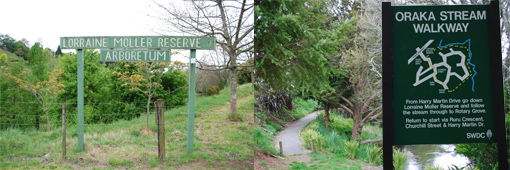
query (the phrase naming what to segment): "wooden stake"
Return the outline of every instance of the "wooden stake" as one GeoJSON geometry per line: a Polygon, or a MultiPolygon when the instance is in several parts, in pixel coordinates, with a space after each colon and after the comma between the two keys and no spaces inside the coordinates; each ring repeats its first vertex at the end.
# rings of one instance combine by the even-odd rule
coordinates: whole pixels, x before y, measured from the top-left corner
{"type": "Polygon", "coordinates": [[[312,153],[315,153],[315,146],[314,148],[315,139],[312,139],[311,141],[312,153]]]}
{"type": "Polygon", "coordinates": [[[164,101],[163,99],[159,99],[155,102],[156,112],[156,120],[158,128],[158,156],[160,161],[163,161],[165,158],[165,136],[164,117],[164,101]]]}
{"type": "Polygon", "coordinates": [[[283,156],[282,142],[283,141],[279,141],[280,153],[281,156],[283,156]]]}

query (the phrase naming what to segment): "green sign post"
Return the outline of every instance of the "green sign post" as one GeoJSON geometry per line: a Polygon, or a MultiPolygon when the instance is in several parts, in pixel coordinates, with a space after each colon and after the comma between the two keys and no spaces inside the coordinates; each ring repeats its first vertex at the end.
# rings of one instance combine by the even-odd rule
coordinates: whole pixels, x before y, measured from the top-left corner
{"type": "MultiPolygon", "coordinates": [[[[499,10],[492,9],[487,5],[423,6],[392,6],[388,3],[383,3],[383,70],[385,74],[383,79],[384,131],[384,145],[444,144],[473,143],[499,143],[498,138],[505,137],[504,122],[504,117],[502,101],[502,77],[497,75],[501,75],[501,56],[499,30],[499,10]],[[493,27],[498,27],[497,36],[492,35],[493,27]],[[493,20],[497,20],[496,25],[492,25],[493,20]]],[[[385,147],[384,152],[391,152],[390,147],[385,147]]],[[[506,159],[506,148],[503,155],[499,154],[506,159]]]]}
{"type": "Polygon", "coordinates": [[[78,83],[78,107],[78,150],[82,151],[84,147],[83,135],[84,131],[83,108],[84,108],[83,97],[83,86],[84,76],[83,78],[84,54],[83,49],[101,49],[101,60],[113,62],[170,62],[171,54],[170,49],[190,49],[189,95],[188,98],[188,138],[187,149],[188,153],[193,153],[194,115],[195,99],[196,49],[214,50],[216,46],[216,41],[215,37],[172,36],[89,36],[85,37],[60,37],[61,49],[77,49],[78,71],[77,79],[78,83]]]}

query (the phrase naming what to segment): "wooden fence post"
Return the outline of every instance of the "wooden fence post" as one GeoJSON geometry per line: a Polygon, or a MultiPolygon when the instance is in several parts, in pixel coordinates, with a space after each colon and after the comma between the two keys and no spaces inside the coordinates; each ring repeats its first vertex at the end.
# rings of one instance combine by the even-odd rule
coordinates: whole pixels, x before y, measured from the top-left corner
{"type": "Polygon", "coordinates": [[[281,156],[283,156],[283,150],[282,145],[282,141],[279,141],[280,153],[281,156]]]}
{"type": "Polygon", "coordinates": [[[158,128],[158,154],[159,160],[163,161],[165,158],[165,136],[164,117],[164,100],[162,99],[158,99],[155,103],[155,105],[156,115],[155,115],[158,128]]]}
{"type": "Polygon", "coordinates": [[[312,153],[315,153],[315,145],[314,147],[315,143],[315,140],[313,139],[312,138],[311,143],[312,153]]]}
{"type": "Polygon", "coordinates": [[[63,102],[62,107],[62,151],[63,151],[62,155],[62,159],[65,159],[66,155],[66,102],[63,102]]]}

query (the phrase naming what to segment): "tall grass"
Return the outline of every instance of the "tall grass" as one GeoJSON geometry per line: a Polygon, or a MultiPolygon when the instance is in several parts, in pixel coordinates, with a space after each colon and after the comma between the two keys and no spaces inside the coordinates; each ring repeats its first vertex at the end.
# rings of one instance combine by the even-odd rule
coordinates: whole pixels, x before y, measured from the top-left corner
{"type": "Polygon", "coordinates": [[[259,149],[260,149],[264,152],[270,152],[274,154],[277,154],[277,150],[273,147],[271,145],[272,139],[274,136],[274,135],[270,133],[266,133],[259,127],[255,127],[254,132],[254,138],[255,142],[259,149]]]}
{"type": "MultiPolygon", "coordinates": [[[[330,130],[326,131],[324,115],[322,112],[314,121],[310,122],[301,135],[302,139],[309,138],[304,133],[312,133],[308,130],[319,132],[318,133],[323,136],[324,141],[322,145],[322,151],[328,151],[321,154],[333,154],[339,157],[342,157],[348,160],[353,160],[376,164],[377,165],[382,165],[382,158],[381,156],[382,148],[376,144],[359,144],[359,141],[351,141],[352,119],[347,119],[340,115],[336,114],[331,114],[330,130]]],[[[382,128],[370,124],[366,124],[363,129],[363,133],[362,140],[371,139],[377,139],[382,138],[382,128]]]]}

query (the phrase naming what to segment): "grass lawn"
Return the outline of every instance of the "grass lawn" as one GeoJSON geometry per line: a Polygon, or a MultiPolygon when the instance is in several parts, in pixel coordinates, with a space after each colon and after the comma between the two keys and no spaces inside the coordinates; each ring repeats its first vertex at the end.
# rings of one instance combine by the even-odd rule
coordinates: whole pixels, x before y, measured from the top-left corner
{"type": "MultiPolygon", "coordinates": [[[[145,169],[150,168],[173,169],[187,168],[191,169],[198,168],[253,169],[253,149],[254,145],[253,134],[253,114],[254,106],[253,87],[249,84],[245,84],[238,87],[237,102],[238,112],[242,121],[232,121],[228,119],[229,112],[230,92],[229,88],[222,90],[219,95],[211,96],[200,96],[196,98],[194,137],[194,147],[192,155],[186,152],[187,144],[187,106],[171,108],[165,108],[165,121],[166,161],[157,160],[157,135],[148,135],[142,131],[146,124],[146,116],[142,114],[137,118],[130,120],[119,120],[110,124],[93,124],[85,125],[84,134],[85,151],[77,152],[77,126],[68,126],[66,135],[67,141],[67,151],[66,158],[62,160],[62,127],[54,126],[49,134],[43,128],[39,131],[34,130],[22,130],[11,128],[0,132],[0,168],[5,169],[68,169],[72,168],[85,169],[113,169],[126,168],[145,169]]],[[[150,120],[150,129],[156,132],[157,128],[152,114],[150,120]]]]}

